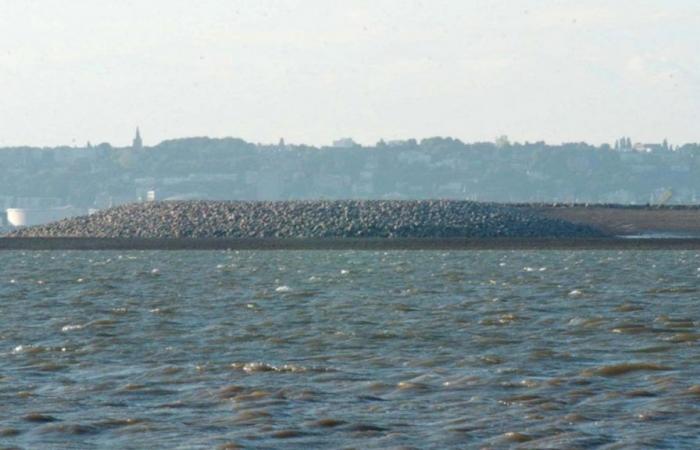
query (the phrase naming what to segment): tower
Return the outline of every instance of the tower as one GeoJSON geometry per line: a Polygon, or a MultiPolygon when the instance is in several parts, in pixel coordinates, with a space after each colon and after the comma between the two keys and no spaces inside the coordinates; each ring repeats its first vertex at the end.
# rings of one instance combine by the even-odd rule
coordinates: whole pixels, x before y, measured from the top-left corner
{"type": "Polygon", "coordinates": [[[140,131],[138,127],[137,126],[135,136],[132,142],[132,147],[134,150],[138,150],[142,149],[143,145],[142,139],[140,135],[140,131]]]}

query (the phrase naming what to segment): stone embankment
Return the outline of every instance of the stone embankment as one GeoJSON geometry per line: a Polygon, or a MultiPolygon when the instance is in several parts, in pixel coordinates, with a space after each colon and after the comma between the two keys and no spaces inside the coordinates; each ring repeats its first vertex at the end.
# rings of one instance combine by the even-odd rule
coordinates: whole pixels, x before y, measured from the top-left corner
{"type": "Polygon", "coordinates": [[[157,238],[284,238],[447,238],[456,237],[475,238],[508,237],[595,237],[604,235],[597,229],[587,225],[575,224],[559,219],[546,217],[524,210],[496,204],[465,201],[434,200],[430,201],[294,201],[282,202],[196,201],[141,203],[120,206],[98,212],[92,215],[63,220],[55,223],[18,230],[10,234],[15,237],[157,238]]]}
{"type": "Polygon", "coordinates": [[[613,236],[637,236],[644,235],[651,236],[658,235],[700,238],[700,205],[618,205],[596,204],[560,205],[530,204],[528,205],[511,205],[522,210],[540,216],[593,227],[613,236]]]}

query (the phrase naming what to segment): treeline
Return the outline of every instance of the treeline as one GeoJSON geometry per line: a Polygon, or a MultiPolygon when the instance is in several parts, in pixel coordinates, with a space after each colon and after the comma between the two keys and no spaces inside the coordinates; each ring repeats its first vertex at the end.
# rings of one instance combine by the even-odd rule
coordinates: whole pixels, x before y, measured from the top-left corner
{"type": "Polygon", "coordinates": [[[280,143],[275,145],[255,144],[236,139],[187,138],[166,141],[144,149],[114,148],[107,144],[78,148],[0,148],[0,207],[30,207],[49,203],[98,208],[145,199],[148,191],[155,191],[157,198],[268,200],[306,199],[414,199],[443,198],[506,202],[592,202],[638,204],[655,203],[695,203],[700,195],[700,145],[690,144],[674,147],[666,143],[655,145],[631,144],[627,137],[613,145],[593,146],[582,142],[554,146],[543,143],[511,143],[500,137],[496,142],[466,143],[449,138],[380,142],[376,146],[364,147],[343,143],[342,147],[315,147],[280,143]]]}

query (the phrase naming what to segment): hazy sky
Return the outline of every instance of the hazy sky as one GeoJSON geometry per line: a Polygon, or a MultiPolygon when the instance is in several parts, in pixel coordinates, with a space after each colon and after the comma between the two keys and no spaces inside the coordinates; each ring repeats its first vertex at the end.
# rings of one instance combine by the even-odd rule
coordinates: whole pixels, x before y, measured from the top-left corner
{"type": "Polygon", "coordinates": [[[282,136],[289,142],[323,144],[348,135],[367,145],[383,139],[450,135],[466,141],[491,140],[504,133],[514,140],[610,142],[624,134],[640,141],[700,142],[700,0],[248,0],[0,0],[0,145],[82,145],[88,140],[126,146],[138,124],[148,146],[169,138],[200,135],[241,137],[254,142],[275,142],[282,136]]]}

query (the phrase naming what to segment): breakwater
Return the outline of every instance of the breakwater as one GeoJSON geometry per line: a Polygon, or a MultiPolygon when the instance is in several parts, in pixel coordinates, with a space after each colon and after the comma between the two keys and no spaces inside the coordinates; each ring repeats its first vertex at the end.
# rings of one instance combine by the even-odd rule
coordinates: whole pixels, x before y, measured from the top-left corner
{"type": "Polygon", "coordinates": [[[687,238],[700,238],[700,205],[670,205],[666,206],[614,205],[546,205],[532,204],[532,205],[515,206],[545,217],[560,219],[569,222],[588,225],[604,231],[611,235],[621,236],[652,235],[683,236],[687,238]]]}
{"type": "Polygon", "coordinates": [[[238,239],[261,238],[295,239],[312,238],[494,238],[499,237],[522,238],[599,237],[605,234],[591,226],[543,216],[529,211],[496,204],[465,201],[434,200],[428,201],[370,201],[348,200],[342,201],[240,202],[207,201],[161,202],[125,205],[105,210],[92,215],[68,219],[46,225],[26,228],[10,233],[14,237],[80,237],[84,238],[197,239],[220,238],[238,239]]]}

